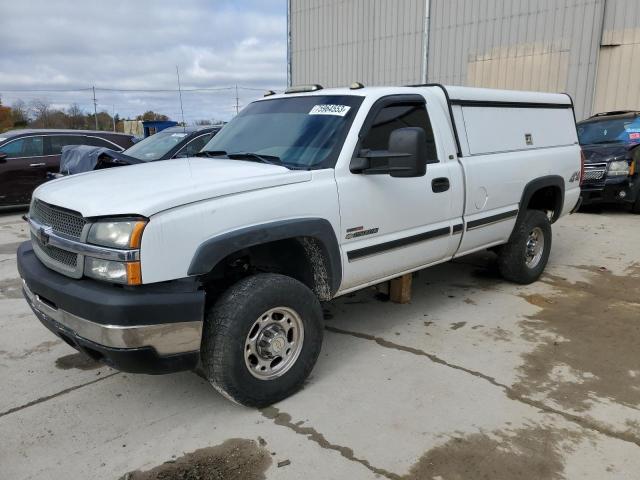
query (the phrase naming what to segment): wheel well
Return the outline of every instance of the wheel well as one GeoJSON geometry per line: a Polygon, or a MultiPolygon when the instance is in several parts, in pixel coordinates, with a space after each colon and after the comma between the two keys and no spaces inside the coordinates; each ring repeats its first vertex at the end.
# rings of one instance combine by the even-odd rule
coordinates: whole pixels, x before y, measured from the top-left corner
{"type": "Polygon", "coordinates": [[[557,186],[546,186],[536,190],[530,197],[524,208],[531,210],[539,210],[547,212],[552,212],[551,220],[554,221],[558,219],[561,214],[563,203],[563,197],[561,189],[557,186]]]}
{"type": "Polygon", "coordinates": [[[232,284],[247,276],[259,273],[278,273],[294,278],[309,287],[322,301],[332,298],[332,291],[329,273],[327,254],[322,243],[313,237],[296,237],[255,245],[235,252],[229,255],[216,264],[212,271],[203,276],[203,282],[207,290],[214,298],[232,284]]]}

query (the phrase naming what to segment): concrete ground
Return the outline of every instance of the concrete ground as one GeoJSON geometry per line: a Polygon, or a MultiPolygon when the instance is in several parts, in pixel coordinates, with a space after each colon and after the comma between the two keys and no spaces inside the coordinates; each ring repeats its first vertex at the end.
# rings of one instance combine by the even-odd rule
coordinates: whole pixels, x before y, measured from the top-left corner
{"type": "Polygon", "coordinates": [[[327,331],[321,357],[305,388],[293,397],[263,411],[231,405],[199,377],[190,373],[156,377],[120,373],[85,360],[41,326],[21,297],[14,252],[26,234],[18,213],[0,217],[0,479],[130,478],[319,479],[599,479],[638,479],[640,470],[640,216],[608,210],[600,214],[576,214],[554,225],[554,243],[548,270],[540,282],[523,288],[497,279],[490,254],[477,255],[420,272],[414,280],[413,303],[406,305],[391,304],[371,289],[326,304],[327,331]]]}

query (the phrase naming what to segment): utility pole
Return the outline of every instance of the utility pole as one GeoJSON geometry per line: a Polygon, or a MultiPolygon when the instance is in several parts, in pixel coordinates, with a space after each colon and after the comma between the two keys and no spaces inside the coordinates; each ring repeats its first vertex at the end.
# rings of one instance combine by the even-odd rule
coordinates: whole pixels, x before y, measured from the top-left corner
{"type": "Polygon", "coordinates": [[[238,86],[236,83],[235,88],[235,98],[236,102],[235,106],[236,110],[236,116],[239,112],[239,101],[238,90],[238,86]]]}
{"type": "Polygon", "coordinates": [[[181,113],[183,129],[183,131],[186,131],[186,123],[185,125],[183,106],[181,91],[181,86],[180,82],[179,69],[177,64],[176,66],[176,70],[178,85],[179,97],[181,113]]]}
{"type": "Polygon", "coordinates": [[[95,86],[92,86],[93,96],[94,112],[95,126],[95,130],[98,130],[97,108],[97,103],[95,93],[95,86]]]}

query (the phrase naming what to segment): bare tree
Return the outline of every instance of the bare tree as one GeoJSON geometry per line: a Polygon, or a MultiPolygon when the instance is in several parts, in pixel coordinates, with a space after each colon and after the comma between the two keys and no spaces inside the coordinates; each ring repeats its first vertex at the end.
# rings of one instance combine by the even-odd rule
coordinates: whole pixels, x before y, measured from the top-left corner
{"type": "Polygon", "coordinates": [[[69,128],[74,129],[81,129],[85,127],[85,114],[77,103],[72,103],[69,107],[66,112],[68,119],[68,124],[69,128]]]}
{"type": "Polygon", "coordinates": [[[40,128],[47,128],[49,125],[49,119],[51,111],[51,106],[49,102],[45,100],[41,99],[35,99],[30,102],[29,107],[30,112],[33,117],[33,125],[40,128]]]}
{"type": "Polygon", "coordinates": [[[212,121],[207,119],[203,119],[199,120],[195,120],[194,124],[197,126],[203,126],[212,125],[212,121]]]}
{"type": "Polygon", "coordinates": [[[23,100],[19,99],[11,105],[13,122],[15,127],[23,127],[27,126],[29,118],[28,117],[28,110],[27,106],[23,100]]]}

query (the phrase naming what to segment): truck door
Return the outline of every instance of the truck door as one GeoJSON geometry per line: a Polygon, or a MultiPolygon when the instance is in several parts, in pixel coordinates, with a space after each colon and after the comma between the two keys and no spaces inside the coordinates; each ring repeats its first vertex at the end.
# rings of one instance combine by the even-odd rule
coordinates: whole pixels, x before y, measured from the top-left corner
{"type": "MultiPolygon", "coordinates": [[[[439,261],[452,256],[460,236],[453,236],[452,191],[450,187],[450,165],[444,161],[445,156],[434,135],[424,96],[412,94],[383,97],[373,105],[362,127],[354,154],[355,159],[362,149],[388,150],[389,138],[394,130],[406,127],[420,127],[426,131],[426,174],[420,177],[398,178],[386,174],[370,175],[363,173],[353,173],[347,168],[337,169],[336,174],[340,204],[342,230],[340,234],[344,266],[342,290],[375,283],[383,279],[439,261]]],[[[378,166],[389,159],[374,159],[378,166]]]]}

